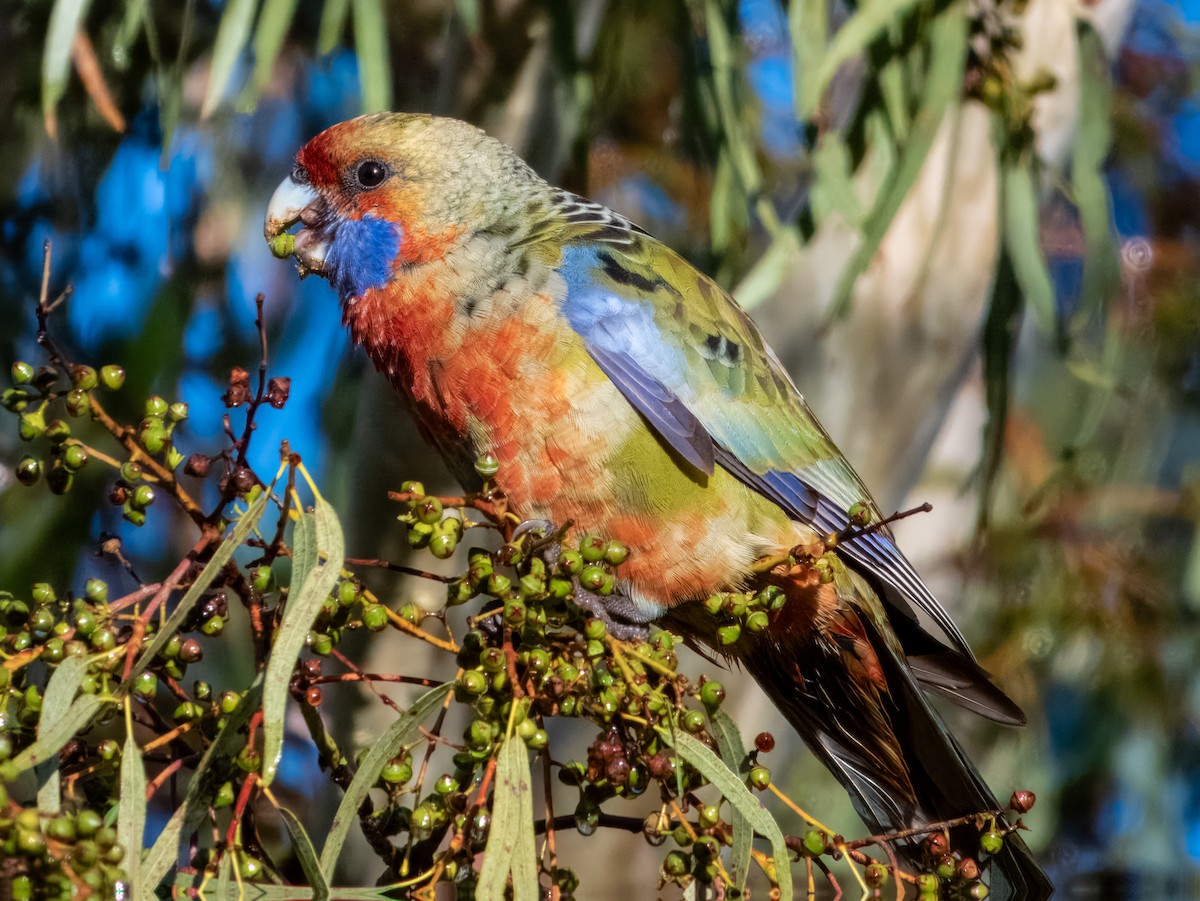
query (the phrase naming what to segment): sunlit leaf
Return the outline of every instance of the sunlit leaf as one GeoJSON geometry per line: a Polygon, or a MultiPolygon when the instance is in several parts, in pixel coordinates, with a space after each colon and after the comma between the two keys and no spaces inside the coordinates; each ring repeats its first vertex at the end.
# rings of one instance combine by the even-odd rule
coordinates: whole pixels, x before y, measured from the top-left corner
{"type": "Polygon", "coordinates": [[[293,586],[289,591],[282,621],[275,637],[266,669],[263,702],[263,721],[264,739],[262,781],[266,786],[272,782],[282,755],[286,705],[290,690],[291,675],[305,643],[307,635],[339,577],[344,559],[344,538],[337,516],[327,502],[318,495],[312,513],[305,513],[300,521],[310,520],[312,553],[307,552],[300,563],[304,568],[293,571],[293,586]]]}
{"type": "Polygon", "coordinates": [[[446,683],[423,694],[406,712],[402,713],[381,737],[377,739],[360,763],[350,784],[347,788],[329,829],[320,857],[320,865],[327,878],[332,878],[333,870],[340,856],[351,825],[356,822],[358,811],[370,790],[376,783],[385,764],[403,748],[420,737],[420,724],[442,704],[453,688],[453,683],[446,683]]]}
{"type": "Polygon", "coordinates": [[[220,103],[241,54],[250,40],[251,28],[258,5],[258,0],[229,0],[223,12],[214,45],[207,87],[200,113],[202,119],[209,117],[220,103]]]}
{"type": "Polygon", "coordinates": [[[481,26],[481,11],[480,0],[455,0],[455,6],[468,34],[473,36],[478,34],[481,26]]]}
{"type": "Polygon", "coordinates": [[[81,27],[90,5],[90,0],[56,0],[51,13],[43,52],[42,75],[42,108],[47,132],[52,136],[56,134],[55,113],[58,103],[65,91],[69,75],[72,49],[76,33],[81,27]]]}
{"type": "Polygon", "coordinates": [[[501,747],[498,758],[492,818],[475,897],[481,901],[505,901],[507,884],[511,875],[512,901],[538,901],[540,894],[532,802],[533,792],[528,749],[520,738],[512,736],[501,747]]]}

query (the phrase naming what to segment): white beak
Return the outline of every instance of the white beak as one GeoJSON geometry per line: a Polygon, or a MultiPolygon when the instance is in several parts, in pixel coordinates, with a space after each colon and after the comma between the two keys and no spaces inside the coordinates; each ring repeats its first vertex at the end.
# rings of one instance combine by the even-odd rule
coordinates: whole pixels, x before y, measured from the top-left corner
{"type": "Polygon", "coordinates": [[[272,246],[272,250],[282,257],[292,254],[296,257],[302,275],[309,273],[322,273],[327,249],[324,241],[312,228],[302,228],[294,237],[284,233],[299,221],[306,226],[315,225],[315,218],[311,215],[323,202],[321,197],[309,184],[297,182],[290,176],[281,182],[270,199],[264,224],[264,236],[272,246]],[[285,241],[286,245],[281,248],[279,241],[285,241]],[[305,221],[305,213],[310,213],[309,219],[305,221]]]}

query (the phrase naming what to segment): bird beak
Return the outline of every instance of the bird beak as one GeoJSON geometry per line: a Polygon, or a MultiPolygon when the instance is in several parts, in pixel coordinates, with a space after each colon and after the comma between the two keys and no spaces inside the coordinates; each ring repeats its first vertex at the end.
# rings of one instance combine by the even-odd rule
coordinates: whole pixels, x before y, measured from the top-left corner
{"type": "Polygon", "coordinates": [[[321,220],[325,205],[323,198],[310,184],[298,182],[289,176],[277,188],[269,201],[264,227],[264,235],[275,255],[280,258],[295,256],[301,276],[311,273],[323,274],[327,248],[325,237],[315,227],[321,220]],[[295,234],[289,234],[288,229],[299,222],[303,227],[295,234]]]}

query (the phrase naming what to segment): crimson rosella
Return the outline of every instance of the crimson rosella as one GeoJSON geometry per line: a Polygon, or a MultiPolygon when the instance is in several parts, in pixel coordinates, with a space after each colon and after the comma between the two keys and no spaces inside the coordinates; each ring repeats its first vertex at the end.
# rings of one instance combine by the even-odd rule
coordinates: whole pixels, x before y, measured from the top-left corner
{"type": "MultiPolygon", "coordinates": [[[[865,822],[878,833],[998,808],[995,800],[921,691],[929,689],[999,722],[1023,723],[1023,714],[981,670],[963,636],[883,527],[837,546],[832,581],[755,575],[754,562],[846,529],[855,503],[876,511],[868,492],[822,428],[750,319],[724,290],[667,247],[609,209],[550,185],[503,144],[463,121],[389,112],[337,124],[310,140],[270,201],[265,230],[270,241],[299,223],[292,248],[301,272],[324,276],[340,296],[345,324],[408,404],[424,435],[468,487],[478,480],[472,465],[484,452],[499,458],[509,508],[524,519],[565,523],[624,542],[632,551],[612,596],[576,595],[617,629],[662,620],[711,642],[700,602],[716,592],[775,580],[788,596],[765,631],[723,648],[754,676],[814,752],[846,787],[865,822]],[[919,608],[940,634],[923,629],[913,608],[919,608]]],[[[1045,878],[1015,835],[997,858],[1004,880],[1034,895],[1045,894],[1045,878]]]]}

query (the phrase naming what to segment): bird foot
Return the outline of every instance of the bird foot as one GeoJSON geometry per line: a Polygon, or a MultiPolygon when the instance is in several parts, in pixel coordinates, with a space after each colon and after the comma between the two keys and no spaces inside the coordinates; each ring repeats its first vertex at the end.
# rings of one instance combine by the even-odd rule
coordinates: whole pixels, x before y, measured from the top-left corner
{"type": "Polygon", "coordinates": [[[575,580],[573,599],[577,605],[603,622],[609,634],[621,641],[641,641],[647,638],[650,629],[646,624],[638,621],[638,612],[631,598],[621,594],[599,595],[585,589],[575,580]]]}
{"type": "Polygon", "coordinates": [[[516,543],[528,535],[528,554],[540,554],[547,564],[552,567],[557,564],[561,551],[560,540],[564,531],[552,521],[544,519],[522,521],[513,531],[512,542],[516,543]]]}

